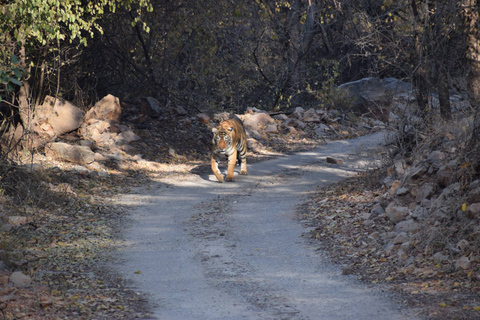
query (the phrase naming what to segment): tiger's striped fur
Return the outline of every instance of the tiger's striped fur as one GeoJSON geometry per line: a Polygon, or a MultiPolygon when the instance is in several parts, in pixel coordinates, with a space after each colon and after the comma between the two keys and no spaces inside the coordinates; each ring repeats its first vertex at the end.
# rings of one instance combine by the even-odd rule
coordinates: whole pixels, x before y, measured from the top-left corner
{"type": "Polygon", "coordinates": [[[213,146],[211,160],[211,166],[212,170],[219,182],[224,182],[223,176],[219,170],[218,165],[221,156],[228,158],[228,165],[227,174],[225,180],[228,181],[235,181],[234,174],[234,168],[238,158],[240,166],[240,175],[247,175],[246,157],[247,149],[247,142],[246,133],[242,121],[237,116],[233,115],[228,119],[220,123],[220,125],[212,130],[214,134],[212,142],[213,146]]]}

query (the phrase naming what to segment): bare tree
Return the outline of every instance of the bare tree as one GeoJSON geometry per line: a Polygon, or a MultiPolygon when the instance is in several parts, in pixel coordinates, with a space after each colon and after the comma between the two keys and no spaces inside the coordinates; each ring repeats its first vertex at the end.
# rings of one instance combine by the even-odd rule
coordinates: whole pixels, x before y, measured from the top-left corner
{"type": "Polygon", "coordinates": [[[466,40],[465,43],[466,58],[468,67],[467,78],[467,87],[468,99],[475,112],[473,132],[467,146],[467,150],[469,153],[469,159],[477,173],[480,172],[480,48],[479,44],[480,34],[480,24],[479,4],[477,0],[465,0],[461,2],[462,8],[463,28],[466,40]]]}

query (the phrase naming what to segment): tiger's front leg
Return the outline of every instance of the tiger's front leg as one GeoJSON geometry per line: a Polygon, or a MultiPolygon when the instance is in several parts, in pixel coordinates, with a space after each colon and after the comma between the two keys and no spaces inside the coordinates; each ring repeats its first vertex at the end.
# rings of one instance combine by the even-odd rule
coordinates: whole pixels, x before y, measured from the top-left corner
{"type": "Polygon", "coordinates": [[[212,152],[211,161],[211,167],[212,171],[220,183],[224,182],[224,180],[223,176],[220,171],[218,167],[218,163],[219,159],[212,152]]]}
{"type": "Polygon", "coordinates": [[[226,178],[225,180],[228,182],[232,182],[235,181],[234,173],[234,169],[236,164],[237,158],[237,152],[235,149],[232,154],[228,156],[228,166],[226,178]]]}

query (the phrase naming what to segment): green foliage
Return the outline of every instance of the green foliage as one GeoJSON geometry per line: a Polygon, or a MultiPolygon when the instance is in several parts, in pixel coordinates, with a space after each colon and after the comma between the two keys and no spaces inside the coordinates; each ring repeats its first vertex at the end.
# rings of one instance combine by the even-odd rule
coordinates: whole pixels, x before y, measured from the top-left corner
{"type": "MultiPolygon", "coordinates": [[[[0,69],[0,84],[4,85],[6,92],[10,93],[14,92],[16,86],[23,86],[22,82],[20,81],[22,77],[24,72],[23,68],[19,66],[19,61],[17,56],[11,54],[10,59],[10,64],[3,69],[0,69]]],[[[0,95],[0,102],[2,99],[2,95],[0,95]]]]}
{"type": "Polygon", "coordinates": [[[18,0],[2,6],[0,10],[0,30],[9,35],[16,41],[34,41],[44,45],[61,40],[67,40],[71,42],[75,40],[86,46],[88,36],[93,37],[94,30],[103,31],[97,21],[107,11],[114,12],[119,5],[123,6],[130,10],[134,4],[138,4],[138,13],[144,7],[151,11],[151,6],[148,0],[91,0],[87,1],[75,0],[18,0]]]}
{"type": "MultiPolygon", "coordinates": [[[[5,95],[13,97],[12,93],[16,86],[21,86],[27,77],[30,85],[26,89],[27,96],[33,93],[28,90],[35,90],[39,93],[45,93],[42,86],[50,80],[44,82],[43,78],[48,73],[53,76],[51,70],[58,69],[60,65],[65,65],[59,59],[61,47],[74,47],[87,46],[87,41],[97,33],[104,33],[98,21],[107,14],[114,13],[120,7],[136,15],[132,23],[136,25],[142,23],[141,16],[142,10],[153,11],[149,0],[17,0],[0,3],[0,83],[6,87],[0,93],[5,99],[5,95]],[[57,57],[52,56],[56,51],[57,57]]],[[[143,30],[148,31],[148,27],[143,24],[143,30]]],[[[52,78],[50,83],[61,80],[52,78]]],[[[23,105],[20,107],[32,107],[23,105]]]]}

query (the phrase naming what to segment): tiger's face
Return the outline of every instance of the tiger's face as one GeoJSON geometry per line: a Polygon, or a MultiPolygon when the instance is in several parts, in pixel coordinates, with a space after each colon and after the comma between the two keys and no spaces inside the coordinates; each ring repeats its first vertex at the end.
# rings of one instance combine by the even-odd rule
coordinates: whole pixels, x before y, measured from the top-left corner
{"type": "Polygon", "coordinates": [[[227,128],[215,128],[212,130],[214,134],[213,140],[212,141],[213,143],[216,147],[216,153],[225,154],[226,154],[228,150],[232,148],[233,140],[234,142],[233,133],[233,127],[229,127],[227,128]]]}

